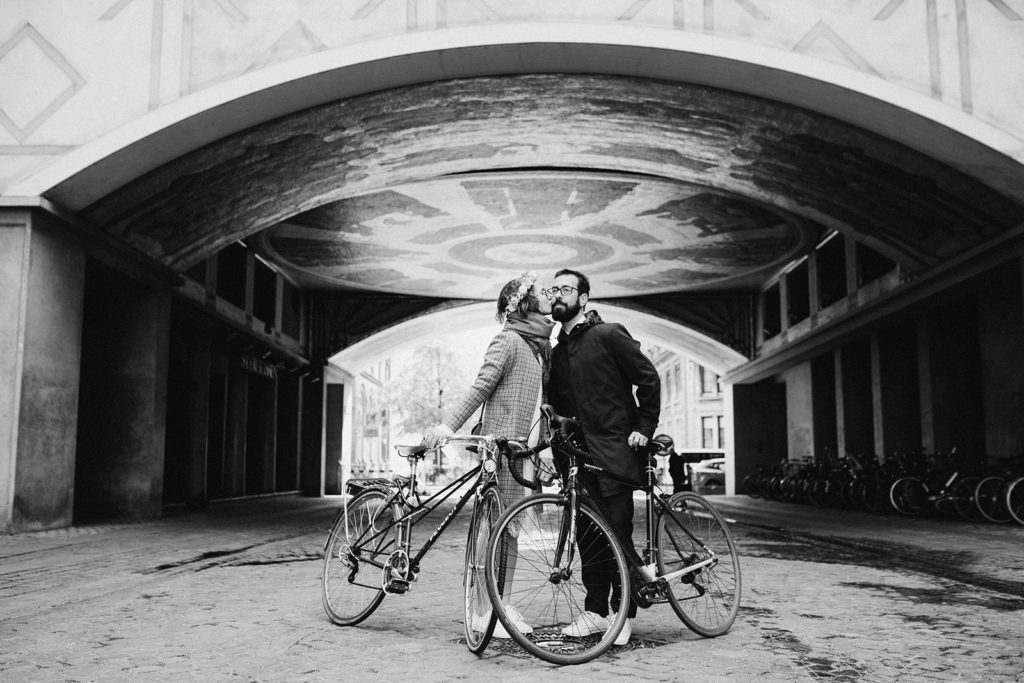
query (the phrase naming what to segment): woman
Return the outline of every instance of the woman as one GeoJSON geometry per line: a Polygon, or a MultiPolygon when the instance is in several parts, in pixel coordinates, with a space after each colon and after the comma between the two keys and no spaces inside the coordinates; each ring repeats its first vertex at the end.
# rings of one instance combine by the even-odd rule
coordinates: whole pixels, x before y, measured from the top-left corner
{"type": "MultiPolygon", "coordinates": [[[[550,302],[536,287],[536,273],[525,273],[504,286],[498,298],[496,318],[504,327],[491,341],[485,354],[484,361],[471,388],[441,424],[433,428],[425,437],[425,442],[433,447],[442,437],[456,433],[483,404],[482,434],[511,439],[527,440],[534,446],[539,428],[540,406],[545,396],[551,351],[550,338],[554,323],[545,317],[551,310],[550,302]]],[[[515,481],[506,467],[498,470],[498,486],[506,508],[524,496],[527,490],[515,481]]],[[[530,633],[533,629],[513,612],[512,616],[520,632],[530,633]]],[[[499,622],[495,630],[495,637],[509,638],[499,622]]],[[[506,567],[506,581],[510,581],[515,566],[506,567]]]]}

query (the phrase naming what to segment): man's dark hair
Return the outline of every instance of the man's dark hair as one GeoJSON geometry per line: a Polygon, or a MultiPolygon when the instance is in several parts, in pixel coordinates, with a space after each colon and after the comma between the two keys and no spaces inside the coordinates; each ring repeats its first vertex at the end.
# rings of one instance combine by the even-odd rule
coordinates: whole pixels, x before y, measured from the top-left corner
{"type": "Polygon", "coordinates": [[[578,281],[578,294],[590,294],[590,284],[589,280],[585,275],[578,271],[570,269],[562,269],[555,273],[555,278],[564,275],[570,275],[576,277],[578,281]]]}

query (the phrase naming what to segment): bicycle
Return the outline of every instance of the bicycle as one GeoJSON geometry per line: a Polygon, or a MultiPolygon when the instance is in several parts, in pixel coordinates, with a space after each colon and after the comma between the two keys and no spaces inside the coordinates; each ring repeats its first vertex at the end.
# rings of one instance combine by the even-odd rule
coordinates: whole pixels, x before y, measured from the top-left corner
{"type": "MultiPolygon", "coordinates": [[[[903,476],[892,483],[889,493],[890,500],[894,508],[903,515],[918,515],[928,509],[949,515],[955,515],[965,520],[975,521],[981,517],[974,501],[974,491],[981,478],[971,474],[965,475],[961,469],[953,468],[951,472],[946,468],[931,466],[925,470],[921,476],[903,476]]],[[[956,454],[956,447],[950,452],[950,459],[956,454]]]]}
{"type": "MultiPolygon", "coordinates": [[[[574,420],[556,415],[548,404],[541,407],[548,427],[548,442],[554,457],[555,469],[536,456],[533,469],[543,484],[560,483],[560,492],[532,494],[509,507],[498,520],[488,541],[486,576],[488,593],[498,619],[519,645],[539,658],[555,664],[579,664],[595,658],[611,647],[625,623],[631,599],[643,608],[667,601],[686,626],[705,638],[727,633],[739,610],[741,583],[739,562],[735,544],[723,518],[701,495],[685,491],[670,496],[656,493],[656,465],[649,456],[644,484],[623,480],[593,464],[572,436],[580,429],[574,420]],[[582,472],[614,479],[644,492],[646,508],[646,542],[640,555],[629,542],[618,539],[600,511],[600,503],[589,494],[579,478],[582,472]],[[583,610],[585,588],[581,582],[582,570],[606,565],[621,601],[607,631],[577,638],[564,633],[562,629],[575,622],[583,610]],[[532,629],[524,633],[517,629],[510,609],[532,629]]],[[[510,449],[509,457],[535,457],[538,449],[510,449]]]]}
{"type": "Polygon", "coordinates": [[[503,510],[503,503],[497,487],[496,475],[507,441],[493,436],[454,435],[443,439],[433,449],[422,446],[396,446],[396,452],[410,462],[410,475],[383,479],[355,479],[347,481],[346,492],[350,495],[336,516],[325,543],[321,598],[326,612],[332,623],[342,626],[356,625],[372,614],[387,594],[405,594],[418,578],[421,561],[447,527],[471,499],[474,503],[467,541],[463,579],[466,645],[470,651],[478,654],[484,650],[492,637],[497,620],[489,605],[483,577],[486,542],[494,524],[503,510]],[[479,464],[425,499],[420,497],[416,467],[428,454],[449,444],[475,449],[481,458],[479,464]],[[412,554],[412,527],[466,484],[472,482],[416,553],[412,554]]]}
{"type": "Polygon", "coordinates": [[[1024,525],[1024,477],[1018,477],[1007,484],[1005,491],[1005,504],[1008,512],[1014,521],[1020,524],[1024,525]]]}

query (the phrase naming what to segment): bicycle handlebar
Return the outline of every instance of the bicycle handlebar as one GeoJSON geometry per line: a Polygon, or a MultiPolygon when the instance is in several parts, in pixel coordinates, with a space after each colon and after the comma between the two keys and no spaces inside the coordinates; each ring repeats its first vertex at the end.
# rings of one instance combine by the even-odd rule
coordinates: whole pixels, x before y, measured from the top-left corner
{"type": "Polygon", "coordinates": [[[521,476],[516,467],[514,461],[523,459],[534,456],[539,450],[530,447],[520,441],[501,438],[497,438],[496,442],[505,456],[508,468],[512,476],[519,484],[532,490],[538,490],[542,487],[539,482],[534,480],[529,480],[521,476]]]}

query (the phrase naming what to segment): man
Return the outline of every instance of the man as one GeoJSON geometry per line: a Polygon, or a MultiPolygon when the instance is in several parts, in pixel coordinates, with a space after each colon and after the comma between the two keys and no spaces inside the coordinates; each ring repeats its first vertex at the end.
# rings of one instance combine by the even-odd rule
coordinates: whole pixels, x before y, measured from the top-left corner
{"type": "MultiPolygon", "coordinates": [[[[545,292],[552,300],[551,316],[562,325],[553,353],[548,397],[556,413],[576,417],[582,428],[584,441],[595,464],[631,481],[642,483],[646,462],[645,448],[657,425],[660,411],[660,378],[653,364],[641,351],[639,345],[621,324],[604,323],[596,312],[585,310],[590,294],[590,283],[586,276],[574,270],[564,269],[556,273],[553,286],[545,292]]],[[[583,580],[587,590],[583,616],[562,631],[569,636],[578,637],[609,629],[608,612],[617,610],[621,597],[614,593],[606,570],[587,563],[584,557],[583,580]]],[[[592,484],[590,490],[603,504],[608,521],[622,539],[631,539],[633,528],[633,488],[602,478],[592,484]]],[[[631,603],[627,620],[615,644],[626,644],[631,634],[631,619],[636,615],[636,605],[631,603]]]]}
{"type": "Polygon", "coordinates": [[[687,463],[685,457],[674,450],[674,441],[668,434],[659,434],[652,440],[656,456],[667,457],[668,463],[668,471],[673,483],[673,493],[692,490],[687,463]]]}

